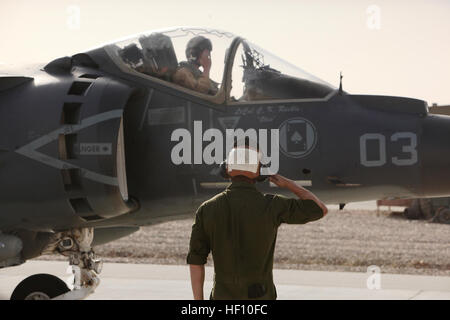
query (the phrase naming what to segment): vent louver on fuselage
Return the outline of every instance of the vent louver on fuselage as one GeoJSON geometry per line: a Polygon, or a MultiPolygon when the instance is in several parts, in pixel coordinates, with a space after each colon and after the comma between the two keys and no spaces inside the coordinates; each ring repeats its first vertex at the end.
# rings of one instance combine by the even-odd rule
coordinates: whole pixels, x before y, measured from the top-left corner
{"type": "Polygon", "coordinates": [[[68,95],[77,95],[82,96],[86,95],[86,94],[88,90],[92,84],[93,83],[89,82],[74,81],[68,92],[68,95]]]}

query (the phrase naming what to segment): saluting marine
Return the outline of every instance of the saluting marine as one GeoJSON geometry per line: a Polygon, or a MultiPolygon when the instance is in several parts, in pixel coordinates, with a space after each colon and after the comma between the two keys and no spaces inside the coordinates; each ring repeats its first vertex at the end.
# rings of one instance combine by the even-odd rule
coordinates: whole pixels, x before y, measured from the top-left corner
{"type": "Polygon", "coordinates": [[[204,269],[210,251],[212,252],[214,263],[214,284],[210,297],[212,299],[276,299],[277,295],[272,275],[274,251],[278,228],[281,223],[302,224],[322,218],[327,212],[326,206],[311,192],[299,186],[293,181],[278,175],[269,176],[271,182],[294,193],[300,199],[292,199],[279,195],[263,194],[255,188],[255,182],[265,179],[260,174],[261,162],[261,152],[243,146],[233,148],[229,154],[226,164],[222,164],[223,175],[228,176],[232,182],[226,190],[205,202],[198,208],[192,230],[187,262],[190,266],[192,288],[195,299],[203,299],[204,269]],[[239,152],[245,152],[245,162],[233,160],[239,152]],[[251,163],[252,157],[259,161],[251,163]]]}

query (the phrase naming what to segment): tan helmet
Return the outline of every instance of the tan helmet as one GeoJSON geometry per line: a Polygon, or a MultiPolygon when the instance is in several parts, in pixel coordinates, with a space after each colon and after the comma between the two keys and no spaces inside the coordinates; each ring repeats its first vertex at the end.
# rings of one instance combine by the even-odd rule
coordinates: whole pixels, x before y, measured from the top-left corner
{"type": "Polygon", "coordinates": [[[185,53],[188,60],[189,61],[198,64],[198,59],[203,51],[207,49],[212,52],[212,44],[210,40],[209,39],[202,36],[197,36],[191,39],[190,39],[188,43],[187,44],[185,53]]]}

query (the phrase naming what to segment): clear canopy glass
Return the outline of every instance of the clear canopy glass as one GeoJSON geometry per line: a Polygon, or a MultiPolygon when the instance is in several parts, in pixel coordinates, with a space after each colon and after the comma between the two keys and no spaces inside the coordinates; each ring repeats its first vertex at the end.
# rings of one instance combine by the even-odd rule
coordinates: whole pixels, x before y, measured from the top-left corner
{"type": "Polygon", "coordinates": [[[187,60],[186,53],[186,46],[189,40],[197,36],[203,36],[209,39],[212,44],[211,59],[212,63],[211,67],[210,78],[220,86],[223,77],[227,50],[236,36],[228,32],[212,29],[193,27],[178,27],[174,28],[150,31],[121,40],[109,46],[119,59],[122,65],[145,74],[169,81],[171,81],[174,72],[179,66],[180,62],[187,60]]]}
{"type": "MultiPolygon", "coordinates": [[[[242,101],[284,99],[323,98],[336,89],[325,82],[244,39],[237,43],[232,41],[237,37],[231,33],[214,29],[194,27],[177,27],[169,29],[154,30],[120,40],[106,47],[115,57],[115,61],[120,64],[122,68],[129,69],[173,83],[173,75],[180,67],[180,63],[187,60],[186,53],[186,46],[189,40],[197,36],[202,36],[207,38],[212,42],[210,79],[220,88],[225,75],[230,74],[232,86],[231,93],[231,101],[242,101]],[[239,45],[234,56],[228,57],[232,44],[239,45]],[[227,58],[233,59],[232,70],[225,70],[227,58]]],[[[199,72],[203,71],[200,66],[199,72]]]]}
{"type": "Polygon", "coordinates": [[[276,56],[254,44],[246,40],[242,40],[236,52],[232,73],[232,82],[231,99],[235,101],[271,100],[278,99],[296,99],[323,98],[336,89],[331,85],[308,73],[294,65],[276,56]]]}

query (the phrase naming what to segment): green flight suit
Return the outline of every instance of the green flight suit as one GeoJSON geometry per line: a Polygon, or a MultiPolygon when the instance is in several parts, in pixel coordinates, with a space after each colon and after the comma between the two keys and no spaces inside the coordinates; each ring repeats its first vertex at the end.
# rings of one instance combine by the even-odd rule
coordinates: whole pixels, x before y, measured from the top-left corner
{"type": "Polygon", "coordinates": [[[198,208],[192,229],[189,252],[187,258],[187,264],[201,265],[205,264],[210,251],[212,252],[215,272],[213,289],[211,295],[211,299],[276,299],[277,295],[272,275],[274,251],[277,234],[277,230],[281,223],[296,224],[302,224],[323,218],[323,210],[312,200],[291,199],[280,195],[263,194],[257,190],[254,185],[246,182],[233,182],[226,190],[205,202],[198,208]]]}

